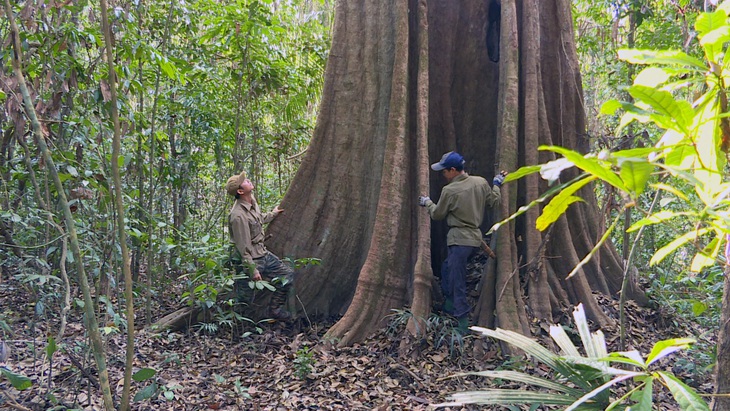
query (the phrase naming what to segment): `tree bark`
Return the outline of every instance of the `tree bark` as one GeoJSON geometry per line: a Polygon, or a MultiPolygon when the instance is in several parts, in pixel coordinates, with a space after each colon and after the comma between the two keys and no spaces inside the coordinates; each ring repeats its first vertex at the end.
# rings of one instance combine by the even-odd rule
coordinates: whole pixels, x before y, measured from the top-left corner
{"type": "MultiPolygon", "coordinates": [[[[589,149],[569,0],[502,0],[499,62],[490,61],[486,41],[491,1],[412,0],[385,4],[373,0],[337,2],[333,39],[318,122],[307,154],[281,206],[288,211],[270,225],[269,249],[282,256],[321,258],[322,264],[299,271],[295,287],[308,313],[325,316],[345,315],[326,335],[344,345],[356,341],[381,322],[390,309],[412,302],[414,315],[423,316],[428,271],[423,268],[430,235],[430,270],[437,273],[446,254],[446,223],[424,221],[424,211],[415,205],[418,194],[429,194],[436,202],[445,181],[426,167],[447,151],[456,150],[465,155],[467,172],[491,179],[495,173],[550,160],[550,154],[537,152],[537,145],[560,145],[583,152],[589,149]],[[418,110],[428,103],[428,117],[418,110]],[[427,43],[428,56],[421,53],[427,43]]],[[[580,192],[587,202],[573,205],[547,235],[534,230],[538,209],[499,229],[495,235],[497,262],[491,261],[481,283],[481,297],[474,314],[479,325],[496,325],[528,334],[531,316],[546,321],[566,306],[584,303],[588,315],[599,324],[609,323],[592,293],[616,294],[621,287],[622,263],[612,245],[602,248],[599,259],[588,264],[569,281],[566,276],[600,239],[596,201],[591,186],[580,192]]],[[[486,232],[493,223],[515,212],[518,206],[534,200],[547,186],[535,177],[504,186],[501,206],[486,216],[482,229],[486,232]]]]}
{"type": "Polygon", "coordinates": [[[123,204],[122,182],[119,164],[119,157],[121,150],[121,132],[117,102],[116,75],[114,61],[114,51],[112,43],[112,31],[109,23],[107,1],[101,0],[102,29],[106,47],[106,56],[108,67],[108,78],[111,95],[110,102],[110,113],[113,125],[113,145],[111,161],[114,189],[114,201],[116,213],[116,220],[118,239],[121,251],[122,269],[125,285],[126,320],[127,324],[126,358],[124,374],[123,391],[120,409],[126,411],[130,410],[132,372],[134,356],[134,346],[135,334],[133,284],[127,240],[125,218],[125,210],[123,204]]]}
{"type": "MultiPolygon", "coordinates": [[[[711,407],[713,411],[730,411],[730,264],[726,263],[723,294],[721,320],[720,324],[717,351],[717,362],[715,367],[716,373],[714,394],[720,394],[724,396],[714,397],[711,407]]],[[[730,242],[726,249],[726,262],[730,256],[730,242]]],[[[730,241],[730,236],[726,236],[726,241],[730,241]]]]}

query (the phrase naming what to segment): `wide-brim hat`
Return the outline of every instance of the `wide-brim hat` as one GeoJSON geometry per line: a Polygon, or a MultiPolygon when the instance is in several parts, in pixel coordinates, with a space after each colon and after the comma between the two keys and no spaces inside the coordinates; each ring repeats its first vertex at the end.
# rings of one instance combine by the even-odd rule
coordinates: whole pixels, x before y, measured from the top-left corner
{"type": "Polygon", "coordinates": [[[238,190],[246,178],[246,172],[244,171],[239,174],[240,175],[235,175],[229,178],[226,184],[226,191],[230,196],[235,196],[238,190]]]}

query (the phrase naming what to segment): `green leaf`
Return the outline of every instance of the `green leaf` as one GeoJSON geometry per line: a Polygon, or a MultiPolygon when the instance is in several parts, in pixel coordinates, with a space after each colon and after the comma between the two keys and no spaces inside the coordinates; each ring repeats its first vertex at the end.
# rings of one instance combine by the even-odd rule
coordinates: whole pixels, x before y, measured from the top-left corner
{"type": "Polygon", "coordinates": [[[697,18],[695,22],[695,28],[698,32],[701,37],[727,24],[727,13],[722,10],[717,11],[701,13],[697,18]]]}
{"type": "Polygon", "coordinates": [[[574,402],[574,399],[566,395],[558,394],[546,393],[524,390],[494,389],[484,389],[486,390],[458,392],[450,396],[456,402],[432,405],[435,407],[440,407],[451,406],[459,404],[494,404],[498,405],[517,404],[531,404],[536,403],[556,405],[568,405],[574,402]]]}
{"type": "Polygon", "coordinates": [[[50,359],[57,350],[57,346],[55,342],[55,340],[53,336],[49,336],[48,339],[48,343],[45,350],[48,357],[50,359]]]}
{"type": "Polygon", "coordinates": [[[621,49],[618,52],[619,59],[626,61],[633,64],[663,64],[675,66],[686,67],[701,72],[707,71],[707,67],[704,62],[696,58],[690,56],[685,52],[677,50],[658,50],[621,49]]]}
{"type": "Polygon", "coordinates": [[[617,110],[623,107],[622,103],[617,100],[613,99],[615,100],[609,100],[602,104],[600,111],[599,111],[601,115],[615,115],[616,111],[619,111],[617,110]]]}
{"type": "Polygon", "coordinates": [[[680,338],[678,339],[672,339],[660,341],[654,344],[651,352],[647,357],[647,366],[661,359],[674,352],[688,348],[690,344],[696,343],[696,340],[689,338],[680,338]]]}
{"type": "Polygon", "coordinates": [[[579,168],[590,174],[595,176],[619,189],[623,191],[629,191],[620,178],[612,171],[608,168],[603,166],[598,159],[585,157],[579,153],[562,147],[554,146],[541,146],[537,149],[542,150],[552,151],[562,155],[579,168]]]}
{"type": "Polygon", "coordinates": [[[520,349],[531,355],[551,368],[556,370],[561,367],[558,356],[539,344],[535,341],[521,334],[511,331],[498,328],[493,330],[481,327],[474,326],[470,329],[487,336],[503,341],[520,349]]]}
{"type": "Polygon", "coordinates": [[[583,201],[582,198],[575,196],[573,194],[590,182],[595,180],[595,177],[589,177],[579,181],[566,188],[551,200],[544,208],[541,215],[536,219],[536,227],[539,231],[543,231],[546,229],[560,217],[566,211],[570,204],[580,201],[583,201]]]}
{"type": "Polygon", "coordinates": [[[581,391],[566,385],[554,381],[533,376],[522,372],[510,371],[482,371],[478,372],[472,372],[456,374],[450,377],[463,377],[471,375],[487,377],[488,378],[514,381],[565,393],[577,399],[582,395],[581,391]]]}
{"type": "Polygon", "coordinates": [[[641,375],[640,373],[629,373],[629,374],[618,376],[607,382],[598,387],[584,395],[564,410],[565,411],[570,411],[578,409],[579,407],[609,388],[614,385],[625,380],[641,375]]]}
{"type": "Polygon", "coordinates": [[[550,325],[550,335],[566,356],[570,356],[579,357],[580,355],[579,351],[570,338],[567,334],[562,326],[554,325],[550,325]]]}
{"type": "Polygon", "coordinates": [[[619,220],[620,214],[621,213],[617,213],[617,215],[613,222],[602,236],[598,243],[592,249],[573,269],[566,278],[566,280],[571,278],[575,275],[581,270],[583,266],[589,262],[592,257],[608,239],[615,228],[619,220]]]}
{"type": "Polygon", "coordinates": [[[724,25],[706,34],[701,38],[700,43],[703,47],[711,46],[716,49],[720,49],[721,51],[722,44],[730,40],[730,26],[724,25]]]}
{"type": "Polygon", "coordinates": [[[705,234],[711,230],[708,228],[702,228],[702,229],[690,231],[681,236],[676,238],[668,244],[658,250],[652,257],[650,261],[650,265],[654,265],[660,262],[676,249],[690,241],[694,240],[700,236],[705,234]]]}
{"type": "Polygon", "coordinates": [[[619,162],[620,170],[620,176],[625,184],[634,195],[634,197],[637,197],[644,192],[646,185],[654,169],[653,165],[646,161],[641,159],[630,158],[628,159],[623,159],[619,162]]]}
{"type": "Polygon", "coordinates": [[[655,88],[669,80],[671,76],[667,71],[661,68],[657,67],[647,67],[638,74],[634,80],[634,85],[640,85],[655,88]]]}
{"type": "Polygon", "coordinates": [[[0,367],[0,374],[1,374],[10,380],[11,385],[17,390],[22,391],[31,387],[33,382],[26,376],[14,373],[4,367],[0,367]]]}
{"type": "Polygon", "coordinates": [[[718,234],[705,248],[694,256],[691,264],[690,271],[693,272],[699,272],[704,268],[715,264],[717,255],[718,255],[721,243],[720,240],[723,234],[718,234]]]}
{"type": "Polygon", "coordinates": [[[631,408],[632,411],[652,411],[653,399],[653,378],[648,378],[644,387],[644,388],[637,392],[632,398],[636,403],[631,408]]]}
{"type": "Polygon", "coordinates": [[[709,308],[707,304],[701,301],[693,301],[692,304],[692,309],[693,315],[698,316],[702,315],[709,308]]]}
{"type": "Polygon", "coordinates": [[[711,256],[707,255],[703,253],[697,253],[692,259],[692,263],[690,266],[689,270],[694,273],[699,273],[703,268],[708,267],[715,264],[715,258],[711,256]]]}
{"type": "Polygon", "coordinates": [[[642,369],[646,369],[646,365],[641,355],[638,351],[634,350],[633,351],[619,352],[614,352],[609,354],[604,360],[614,363],[620,363],[634,366],[642,369]]]}
{"type": "Polygon", "coordinates": [[[652,184],[651,187],[658,189],[665,190],[686,201],[689,201],[685,194],[680,191],[674,187],[668,185],[663,183],[655,183],[657,184],[652,184]]]}
{"type": "Polygon", "coordinates": [[[664,128],[676,128],[671,126],[673,122],[680,132],[688,133],[688,126],[693,118],[694,112],[689,105],[689,103],[683,104],[675,100],[670,92],[657,89],[641,85],[635,85],[628,88],[629,94],[637,100],[647,104],[653,108],[659,115],[667,117],[668,121],[663,123],[664,128]]]}
{"type": "Polygon", "coordinates": [[[531,166],[524,166],[513,172],[508,174],[505,179],[505,183],[517,180],[523,177],[534,173],[540,171],[542,165],[533,165],[531,166]]]}
{"type": "Polygon", "coordinates": [[[155,397],[158,391],[158,387],[156,383],[152,381],[152,383],[136,393],[134,397],[133,401],[136,402],[147,400],[155,397]]]}
{"type": "Polygon", "coordinates": [[[727,27],[727,16],[726,12],[722,10],[706,13],[701,13],[698,17],[695,23],[695,27],[699,34],[700,42],[705,52],[707,59],[711,62],[716,62],[719,56],[722,52],[723,37],[728,37],[723,32],[723,26],[727,27]]]}
{"type": "Polygon", "coordinates": [[[616,160],[617,162],[623,160],[621,159],[639,158],[643,159],[648,156],[654,153],[660,152],[663,148],[651,147],[644,148],[635,148],[617,151],[610,153],[610,157],[616,160]]]}
{"type": "Polygon", "coordinates": [[[652,225],[662,223],[666,221],[679,216],[688,215],[688,213],[682,212],[677,212],[666,210],[662,210],[648,217],[642,219],[634,223],[626,232],[633,232],[644,226],[652,225]]]}
{"type": "Polygon", "coordinates": [[[139,382],[144,381],[151,378],[156,374],[156,370],[155,370],[151,368],[143,368],[133,374],[132,378],[136,381],[139,382]]]}
{"type": "Polygon", "coordinates": [[[487,234],[490,234],[496,231],[504,225],[516,219],[530,209],[535,207],[551,198],[554,194],[559,192],[566,187],[581,179],[585,178],[586,174],[582,174],[569,181],[550,188],[538,198],[530,202],[529,204],[519,207],[517,211],[505,219],[493,225],[490,229],[487,234]]]}
{"type": "Polygon", "coordinates": [[[675,376],[669,373],[661,371],[658,371],[658,373],[680,406],[681,410],[686,411],[709,411],[709,407],[701,397],[691,388],[682,382],[675,376]]]}

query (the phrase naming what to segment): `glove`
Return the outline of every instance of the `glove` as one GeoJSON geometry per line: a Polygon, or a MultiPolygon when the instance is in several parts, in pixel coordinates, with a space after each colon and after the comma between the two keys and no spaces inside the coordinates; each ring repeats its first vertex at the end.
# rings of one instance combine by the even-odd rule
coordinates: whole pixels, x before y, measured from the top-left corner
{"type": "Polygon", "coordinates": [[[431,199],[427,196],[420,196],[419,199],[419,205],[423,207],[425,207],[430,200],[431,202],[431,199]]]}
{"type": "Polygon", "coordinates": [[[493,181],[493,185],[499,187],[501,187],[504,181],[507,174],[507,172],[506,171],[502,171],[494,177],[493,181]]]}

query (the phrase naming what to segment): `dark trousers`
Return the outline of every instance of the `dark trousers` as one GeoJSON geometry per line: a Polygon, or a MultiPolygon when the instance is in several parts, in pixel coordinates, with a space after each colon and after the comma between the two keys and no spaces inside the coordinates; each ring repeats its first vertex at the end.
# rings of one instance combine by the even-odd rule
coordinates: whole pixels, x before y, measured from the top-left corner
{"type": "Polygon", "coordinates": [[[467,301],[466,282],[466,268],[469,257],[479,248],[477,247],[456,245],[448,246],[448,255],[442,266],[441,281],[442,290],[445,298],[453,301],[453,315],[458,318],[466,317],[470,313],[471,308],[467,301]]]}
{"type": "Polygon", "coordinates": [[[268,252],[262,257],[254,259],[257,268],[262,277],[273,284],[276,288],[271,300],[270,306],[273,308],[281,307],[285,305],[288,294],[294,280],[294,273],[291,267],[284,263],[274,254],[268,252]]]}
{"type": "MultiPolygon", "coordinates": [[[[272,297],[271,302],[272,308],[280,307],[285,304],[288,293],[292,286],[294,279],[294,271],[290,266],[284,263],[274,254],[268,252],[262,257],[254,259],[256,267],[263,279],[271,283],[276,289],[272,297]]],[[[241,261],[239,253],[234,248],[232,252],[231,262],[238,274],[245,273],[248,275],[248,279],[236,281],[236,290],[240,300],[245,300],[244,296],[248,291],[248,282],[252,277],[252,273],[247,264],[241,261]]]]}

